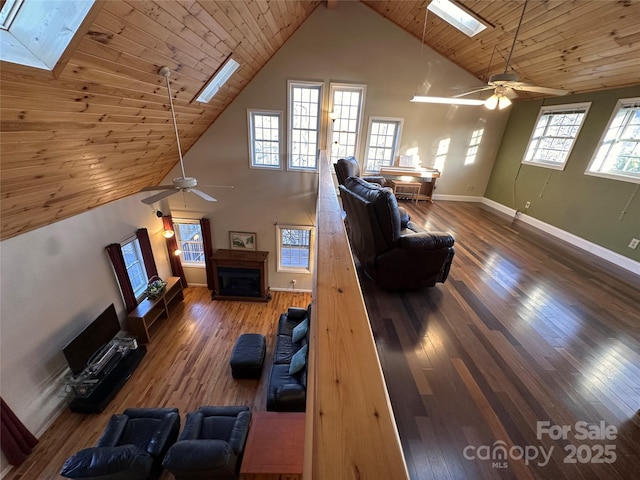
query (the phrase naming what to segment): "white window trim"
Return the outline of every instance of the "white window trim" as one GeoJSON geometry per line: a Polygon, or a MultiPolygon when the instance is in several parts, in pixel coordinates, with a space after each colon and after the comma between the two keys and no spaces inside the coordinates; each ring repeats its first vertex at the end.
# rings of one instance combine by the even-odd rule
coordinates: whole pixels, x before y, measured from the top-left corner
{"type": "MultiPolygon", "coordinates": [[[[149,280],[141,249],[139,240],[136,235],[128,238],[120,243],[120,247],[123,257],[125,252],[122,252],[123,247],[131,243],[134,244],[134,249],[143,273],[146,279],[146,283],[142,289],[136,292],[134,289],[134,295],[136,296],[136,300],[139,302],[146,297],[146,288],[149,280]]],[[[127,275],[131,284],[133,289],[133,285],[129,276],[128,268],[127,270],[125,261],[125,268],[127,271],[127,275]]]]}
{"type": "Polygon", "coordinates": [[[640,103],[640,97],[631,98],[619,99],[614,108],[608,122],[594,151],[591,159],[585,171],[585,175],[593,176],[632,183],[636,183],[640,184],[640,177],[629,175],[608,173],[604,173],[590,170],[597,157],[598,152],[606,137],[612,122],[620,109],[627,105],[640,103]]]}
{"type": "Polygon", "coordinates": [[[393,151],[391,161],[391,166],[393,166],[399,154],[399,149],[401,141],[404,119],[402,118],[374,116],[370,116],[368,125],[363,166],[365,173],[377,173],[377,170],[369,170],[368,167],[369,162],[368,153],[370,145],[372,126],[372,122],[398,122],[398,129],[393,148],[393,151]]]}
{"type": "Polygon", "coordinates": [[[293,225],[281,225],[276,225],[277,263],[277,272],[303,273],[310,274],[313,272],[315,256],[315,227],[311,226],[293,225]],[[282,229],[301,230],[307,230],[310,232],[309,247],[309,268],[297,267],[287,267],[281,265],[281,258],[282,236],[281,231],[282,229]]]}
{"type": "Polygon", "coordinates": [[[321,146],[320,141],[322,134],[322,116],[321,114],[324,103],[324,82],[295,80],[288,80],[287,85],[287,105],[288,113],[287,144],[288,148],[287,157],[287,170],[294,171],[306,171],[317,172],[319,167],[319,154],[321,146]],[[310,87],[319,87],[318,114],[318,131],[317,133],[318,143],[316,151],[315,167],[298,167],[292,166],[292,159],[293,152],[292,143],[293,139],[291,133],[293,129],[292,100],[291,92],[293,86],[310,87]]]}
{"type": "Polygon", "coordinates": [[[586,119],[592,102],[584,102],[582,103],[567,104],[548,106],[542,106],[534,123],[532,131],[523,156],[522,164],[563,171],[567,164],[586,119]],[[539,161],[529,161],[525,160],[528,151],[535,134],[536,128],[541,117],[550,112],[552,113],[575,110],[581,110],[584,109],[584,117],[572,142],[571,146],[567,152],[564,162],[561,164],[539,161]]]}
{"type": "MultiPolygon", "coordinates": [[[[330,83],[329,104],[328,112],[334,112],[334,95],[335,91],[359,91],[361,94],[361,101],[359,107],[356,131],[356,140],[354,148],[354,156],[358,159],[358,153],[360,150],[362,135],[362,121],[367,90],[367,85],[363,84],[335,83],[330,83]]],[[[330,118],[328,119],[327,138],[327,146],[330,147],[333,145],[333,129],[334,121],[330,118]]]]}
{"type": "Polygon", "coordinates": [[[257,169],[279,170],[283,170],[283,119],[283,111],[271,110],[249,109],[247,111],[248,132],[249,152],[249,167],[257,169]],[[279,137],[278,144],[278,165],[265,165],[255,164],[254,136],[253,119],[253,114],[272,115],[278,115],[278,121],[279,137]]]}
{"type": "MultiPolygon", "coordinates": [[[[178,248],[181,250],[180,257],[181,263],[184,267],[195,268],[205,268],[205,264],[204,260],[201,262],[196,262],[186,261],[184,257],[184,253],[181,248],[181,242],[182,240],[179,234],[179,229],[176,224],[194,224],[199,226],[201,231],[202,229],[199,220],[195,219],[173,218],[172,221],[174,225],[174,233],[176,236],[176,240],[178,244],[178,248]]],[[[203,235],[202,230],[200,233],[201,237],[203,235]]],[[[203,251],[204,249],[204,243],[203,245],[203,251]]],[[[201,240],[202,243],[202,237],[201,240]]]]}

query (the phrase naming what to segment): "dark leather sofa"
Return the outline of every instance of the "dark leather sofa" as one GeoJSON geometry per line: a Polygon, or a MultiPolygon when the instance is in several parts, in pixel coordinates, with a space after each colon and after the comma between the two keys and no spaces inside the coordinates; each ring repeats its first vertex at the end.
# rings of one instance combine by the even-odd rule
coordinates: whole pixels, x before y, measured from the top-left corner
{"type": "MultiPolygon", "coordinates": [[[[274,351],[273,364],[270,374],[267,397],[267,411],[294,412],[304,412],[306,408],[307,361],[299,372],[290,373],[292,360],[295,354],[304,349],[301,354],[305,352],[309,342],[309,327],[311,306],[306,309],[290,307],[286,313],[281,314],[278,325],[276,341],[274,351]],[[300,340],[294,337],[294,329],[306,321],[307,326],[306,331],[300,340]]],[[[301,330],[296,331],[299,335],[301,330]]]]}
{"type": "Polygon", "coordinates": [[[176,441],[179,432],[180,422],[178,410],[174,408],[129,408],[121,414],[112,416],[96,446],[79,451],[67,460],[59,473],[66,478],[101,480],[99,479],[126,480],[157,479],[162,472],[162,461],[169,447],[176,441]]]}
{"type": "Polygon", "coordinates": [[[448,275],[454,255],[454,238],[446,232],[426,232],[411,222],[408,217],[402,215],[394,195],[391,191],[357,177],[348,177],[340,187],[340,194],[348,225],[347,231],[352,249],[367,275],[383,288],[390,290],[405,290],[433,286],[438,282],[444,283],[448,275]]]}

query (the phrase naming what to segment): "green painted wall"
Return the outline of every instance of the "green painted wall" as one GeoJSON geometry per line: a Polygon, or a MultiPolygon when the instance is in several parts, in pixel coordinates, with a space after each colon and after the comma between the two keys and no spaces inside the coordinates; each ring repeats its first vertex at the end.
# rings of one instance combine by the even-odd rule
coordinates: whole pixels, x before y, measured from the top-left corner
{"type": "Polygon", "coordinates": [[[528,215],[636,261],[640,261],[640,246],[635,251],[627,247],[632,238],[640,238],[640,189],[639,184],[591,176],[584,174],[619,98],[640,97],[640,85],[634,87],[545,99],[543,105],[552,105],[585,102],[591,102],[591,106],[582,129],[566,165],[563,171],[521,164],[532,131],[544,100],[517,101],[513,106],[495,162],[485,195],[489,199],[515,209],[523,209],[526,201],[531,201],[528,215]],[[632,200],[623,218],[619,219],[621,212],[632,196],[632,200]]]}

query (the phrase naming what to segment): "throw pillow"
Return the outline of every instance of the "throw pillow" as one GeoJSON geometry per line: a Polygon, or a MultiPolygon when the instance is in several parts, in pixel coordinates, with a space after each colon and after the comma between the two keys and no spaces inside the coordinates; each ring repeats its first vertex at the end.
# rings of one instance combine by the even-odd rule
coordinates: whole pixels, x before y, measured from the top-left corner
{"type": "Polygon", "coordinates": [[[296,343],[303,339],[307,333],[309,325],[309,319],[307,318],[301,322],[295,327],[293,328],[292,333],[292,342],[296,343]]]}
{"type": "Polygon", "coordinates": [[[308,345],[304,345],[303,347],[294,354],[291,360],[289,371],[289,374],[292,375],[302,370],[306,363],[307,353],[308,349],[308,345]]]}

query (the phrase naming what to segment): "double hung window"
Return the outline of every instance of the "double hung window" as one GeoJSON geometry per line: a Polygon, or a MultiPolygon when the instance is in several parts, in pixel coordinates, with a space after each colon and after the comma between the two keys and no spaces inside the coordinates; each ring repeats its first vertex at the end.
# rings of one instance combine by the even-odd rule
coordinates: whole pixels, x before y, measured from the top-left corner
{"type": "Polygon", "coordinates": [[[148,279],[138,238],[132,238],[134,239],[127,240],[121,244],[121,249],[127,273],[136,298],[139,298],[143,295],[148,283],[148,279]]]}
{"type": "Polygon", "coordinates": [[[331,162],[335,163],[338,159],[356,155],[360,137],[362,114],[366,90],[366,85],[330,84],[330,115],[328,143],[330,147],[331,162]]]}
{"type": "Polygon", "coordinates": [[[314,235],[314,228],[309,226],[286,226],[278,225],[276,230],[277,232],[277,243],[278,247],[277,252],[277,271],[295,272],[302,273],[311,273],[313,261],[314,235]]]}
{"type": "Polygon", "coordinates": [[[251,163],[250,166],[254,168],[260,168],[281,169],[281,112],[275,111],[268,111],[248,110],[249,134],[249,146],[251,163]]]}
{"type": "Polygon", "coordinates": [[[321,102],[322,98],[322,82],[306,82],[288,81],[289,102],[289,153],[288,168],[294,170],[317,170],[318,164],[321,102]]]}
{"type": "Polygon", "coordinates": [[[616,106],[593,157],[587,169],[586,174],[599,176],[636,183],[640,183],[640,98],[621,99],[616,106]]]}
{"type": "Polygon", "coordinates": [[[388,166],[392,166],[397,155],[403,122],[403,120],[398,118],[370,117],[369,126],[369,131],[366,152],[365,170],[370,172],[379,171],[381,167],[388,166]]]}
{"type": "Polygon", "coordinates": [[[202,234],[200,224],[198,220],[187,220],[173,219],[173,223],[177,242],[179,247],[181,260],[182,264],[186,266],[203,267],[205,266],[204,248],[202,238],[202,234]]]}
{"type": "Polygon", "coordinates": [[[522,163],[560,170],[563,170],[586,117],[590,103],[575,104],[541,107],[535,127],[533,131],[522,163]]]}

